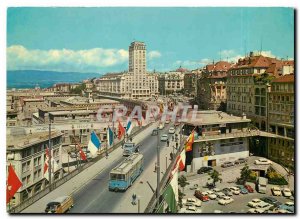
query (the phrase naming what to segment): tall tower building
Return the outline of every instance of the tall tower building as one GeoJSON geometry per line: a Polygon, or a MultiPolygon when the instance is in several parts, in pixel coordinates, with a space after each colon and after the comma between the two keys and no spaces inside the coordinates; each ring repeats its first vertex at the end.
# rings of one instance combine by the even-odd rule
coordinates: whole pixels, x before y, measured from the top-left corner
{"type": "Polygon", "coordinates": [[[137,75],[145,74],[146,72],[146,45],[142,42],[132,42],[130,46],[129,47],[129,72],[131,72],[137,75]]]}

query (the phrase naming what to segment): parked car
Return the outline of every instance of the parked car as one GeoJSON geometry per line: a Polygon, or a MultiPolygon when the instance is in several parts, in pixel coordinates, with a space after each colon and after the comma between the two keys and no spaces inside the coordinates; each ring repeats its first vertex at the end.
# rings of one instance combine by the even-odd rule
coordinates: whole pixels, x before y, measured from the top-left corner
{"type": "Polygon", "coordinates": [[[247,161],[247,159],[245,158],[240,158],[233,163],[238,164],[246,163],[247,161]]]}
{"type": "Polygon", "coordinates": [[[254,189],[249,185],[244,185],[244,186],[248,191],[249,193],[253,193],[254,191],[254,189]]]}
{"type": "Polygon", "coordinates": [[[219,210],[214,210],[213,214],[214,213],[223,213],[223,211],[219,210]]]}
{"type": "Polygon", "coordinates": [[[273,197],[264,197],[259,199],[261,199],[261,200],[267,203],[274,205],[276,207],[280,206],[282,203],[278,201],[278,200],[273,197]]]}
{"type": "Polygon", "coordinates": [[[216,195],[218,198],[222,198],[226,196],[223,192],[217,192],[216,195]]]}
{"type": "Polygon", "coordinates": [[[264,211],[266,211],[270,209],[272,206],[273,208],[273,205],[269,203],[263,201],[259,203],[258,202],[257,208],[260,209],[264,209],[264,211]]]}
{"type": "Polygon", "coordinates": [[[201,167],[197,172],[197,174],[201,174],[208,173],[213,171],[213,168],[208,166],[204,166],[206,167],[201,167]]]}
{"type": "Polygon", "coordinates": [[[204,202],[209,201],[209,197],[208,197],[207,193],[199,191],[200,190],[195,190],[194,196],[204,202]]]}
{"type": "Polygon", "coordinates": [[[214,188],[212,191],[216,193],[219,192],[221,192],[221,189],[218,188],[214,188]]]}
{"type": "Polygon", "coordinates": [[[229,188],[225,188],[222,190],[225,195],[228,196],[232,196],[233,195],[231,190],[229,188]]]}
{"type": "Polygon", "coordinates": [[[168,135],[166,134],[164,134],[162,135],[160,140],[163,141],[167,141],[168,139],[168,135]]]}
{"type": "Polygon", "coordinates": [[[273,163],[269,160],[265,158],[261,158],[257,160],[255,160],[254,164],[259,165],[268,165],[273,163]]]}
{"type": "Polygon", "coordinates": [[[231,190],[234,195],[239,195],[240,193],[240,189],[237,187],[230,187],[229,189],[231,190]]]}
{"type": "Polygon", "coordinates": [[[188,206],[192,206],[201,207],[202,202],[201,201],[194,198],[187,198],[186,204],[184,205],[188,206]]]}
{"type": "Polygon", "coordinates": [[[213,191],[209,190],[205,192],[207,193],[207,194],[210,199],[213,200],[217,198],[217,196],[213,191]]]}
{"type": "Polygon", "coordinates": [[[243,194],[248,194],[248,190],[242,185],[241,185],[236,186],[240,189],[240,193],[243,194]]]}
{"type": "Polygon", "coordinates": [[[174,134],[175,132],[175,128],[174,127],[170,127],[168,133],[170,134],[174,134]]]}
{"type": "Polygon", "coordinates": [[[282,191],[283,196],[286,197],[291,197],[292,195],[291,190],[288,188],[283,188],[282,191]]]}
{"type": "Polygon", "coordinates": [[[169,124],[170,122],[170,120],[166,120],[165,123],[165,124],[169,124]]]}
{"type": "Polygon", "coordinates": [[[262,202],[262,200],[255,198],[256,199],[252,199],[252,201],[248,202],[248,206],[255,208],[257,207],[260,202],[262,202]]]}
{"type": "Polygon", "coordinates": [[[194,206],[188,206],[185,211],[184,213],[201,213],[202,212],[201,209],[199,209],[194,206]]]}
{"type": "Polygon", "coordinates": [[[248,209],[247,213],[258,213],[256,210],[256,208],[252,208],[248,209]]]}
{"type": "Polygon", "coordinates": [[[235,200],[233,198],[226,196],[224,197],[217,202],[222,205],[226,205],[231,203],[235,200]]]}
{"type": "Polygon", "coordinates": [[[281,196],[281,191],[280,187],[276,186],[273,186],[271,189],[273,195],[276,196],[281,196]]]}
{"type": "Polygon", "coordinates": [[[226,162],[225,161],[222,165],[221,163],[221,167],[226,168],[227,167],[234,166],[234,163],[229,161],[226,162]]]}
{"type": "Polygon", "coordinates": [[[286,203],[279,206],[279,209],[282,209],[287,211],[291,213],[294,213],[294,202],[286,202],[286,203]]]}

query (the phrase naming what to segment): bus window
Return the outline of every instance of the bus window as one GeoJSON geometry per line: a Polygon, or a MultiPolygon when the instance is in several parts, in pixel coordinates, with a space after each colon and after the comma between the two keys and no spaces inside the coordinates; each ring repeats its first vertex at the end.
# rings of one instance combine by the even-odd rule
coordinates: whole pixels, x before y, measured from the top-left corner
{"type": "Polygon", "coordinates": [[[111,172],[110,176],[110,180],[117,180],[117,174],[112,174],[111,172]]]}
{"type": "Polygon", "coordinates": [[[125,175],[123,174],[118,174],[118,180],[125,181],[125,175]]]}

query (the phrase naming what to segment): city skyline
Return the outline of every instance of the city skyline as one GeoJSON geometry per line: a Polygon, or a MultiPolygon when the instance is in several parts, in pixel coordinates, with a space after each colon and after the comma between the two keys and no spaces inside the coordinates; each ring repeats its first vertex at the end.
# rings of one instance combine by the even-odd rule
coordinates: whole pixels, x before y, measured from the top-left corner
{"type": "Polygon", "coordinates": [[[287,59],[294,58],[294,10],[290,8],[9,8],[7,18],[7,70],[13,70],[30,69],[64,71],[93,72],[103,73],[110,72],[119,72],[128,69],[128,44],[133,41],[144,41],[147,45],[147,70],[167,71],[176,69],[180,66],[191,69],[201,67],[213,61],[226,60],[235,62],[239,58],[252,51],[262,50],[262,54],[267,56],[287,59]]]}

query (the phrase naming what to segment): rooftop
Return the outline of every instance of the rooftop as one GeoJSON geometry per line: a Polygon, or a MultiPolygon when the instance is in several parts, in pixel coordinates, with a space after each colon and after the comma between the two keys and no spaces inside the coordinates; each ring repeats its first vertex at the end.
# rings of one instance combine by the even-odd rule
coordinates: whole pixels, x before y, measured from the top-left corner
{"type": "Polygon", "coordinates": [[[272,83],[294,83],[294,74],[287,74],[289,75],[285,75],[280,77],[273,80],[272,83]]]}
{"type": "MultiPolygon", "coordinates": [[[[33,144],[45,141],[49,139],[49,133],[48,131],[46,132],[41,132],[29,134],[27,134],[24,132],[15,132],[14,134],[6,135],[6,141],[7,149],[14,150],[18,149],[22,149],[28,147],[33,144]]],[[[57,131],[52,131],[51,134],[51,138],[57,137],[62,135],[62,133],[57,131]]]]}
{"type": "Polygon", "coordinates": [[[208,110],[206,111],[198,111],[197,110],[195,119],[192,119],[192,111],[188,113],[187,118],[187,122],[184,123],[196,126],[199,125],[220,124],[233,123],[246,122],[250,122],[251,120],[246,118],[230,115],[226,113],[219,111],[212,110],[208,110]]]}

